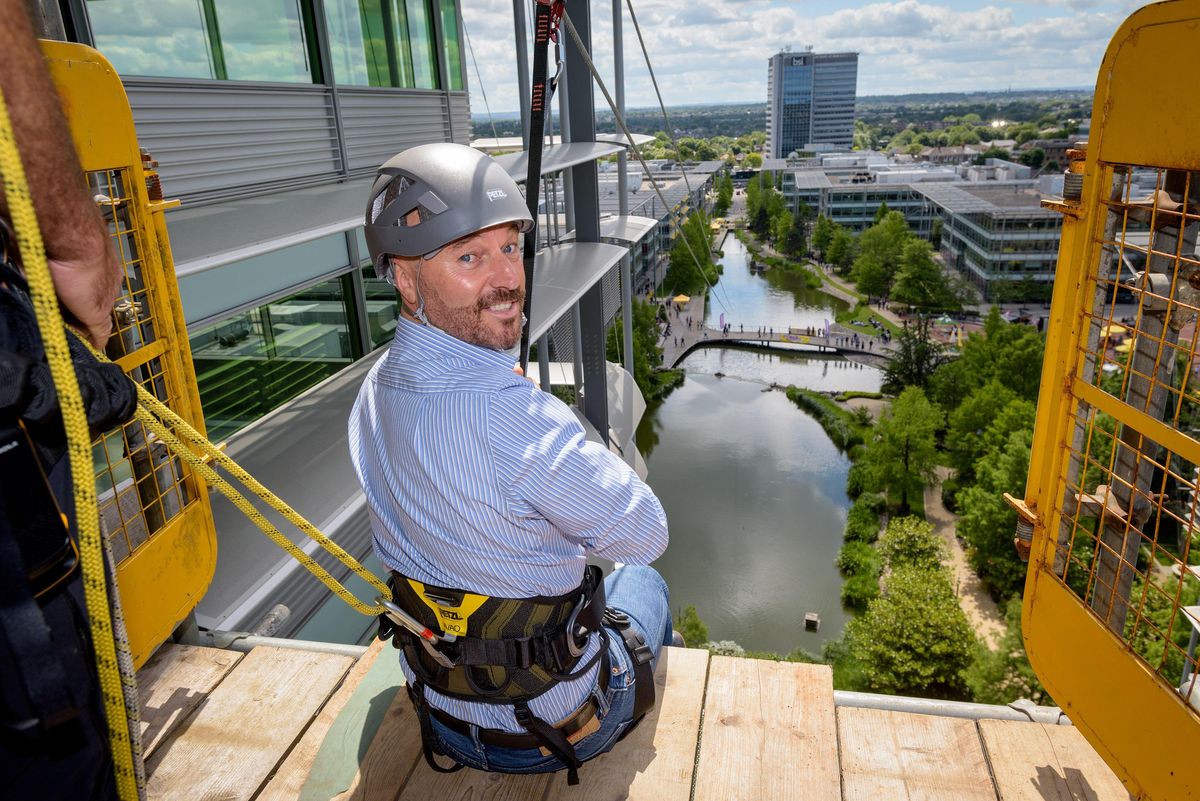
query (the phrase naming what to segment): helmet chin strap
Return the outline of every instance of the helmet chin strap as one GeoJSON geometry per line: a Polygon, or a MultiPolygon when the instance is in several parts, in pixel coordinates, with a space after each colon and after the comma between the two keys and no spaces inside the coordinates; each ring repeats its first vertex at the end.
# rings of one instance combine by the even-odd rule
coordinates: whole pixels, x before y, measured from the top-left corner
{"type": "Polygon", "coordinates": [[[432,328],[437,328],[429,320],[425,312],[425,300],[419,286],[420,277],[422,262],[418,260],[414,278],[414,286],[416,291],[418,303],[417,308],[412,311],[413,315],[422,325],[432,328]]]}

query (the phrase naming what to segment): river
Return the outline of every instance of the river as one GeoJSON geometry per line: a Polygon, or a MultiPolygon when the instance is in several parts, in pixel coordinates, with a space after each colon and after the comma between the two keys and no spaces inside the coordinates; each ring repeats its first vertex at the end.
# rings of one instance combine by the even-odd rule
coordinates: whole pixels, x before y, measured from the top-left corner
{"type": "MultiPolygon", "coordinates": [[[[647,412],[638,431],[638,445],[646,457],[650,483],[665,506],[671,531],[671,546],[656,563],[671,588],[673,610],[695,605],[713,640],[734,640],[747,649],[785,653],[799,646],[818,654],[825,641],[839,637],[849,616],[840,606],[841,578],[835,565],[849,504],[845,489],[849,460],[839,452],[817,423],[770,386],[771,382],[827,390],[879,391],[882,372],[837,357],[794,352],[709,348],[696,351],[681,362],[688,378],[660,405],[647,412]],[[822,627],[815,633],[803,630],[804,613],[819,612],[822,627]]],[[[807,287],[799,277],[780,271],[752,274],[744,246],[731,236],[724,244],[724,272],[708,302],[709,325],[716,325],[723,310],[732,326],[820,326],[842,303],[807,287]]]]}

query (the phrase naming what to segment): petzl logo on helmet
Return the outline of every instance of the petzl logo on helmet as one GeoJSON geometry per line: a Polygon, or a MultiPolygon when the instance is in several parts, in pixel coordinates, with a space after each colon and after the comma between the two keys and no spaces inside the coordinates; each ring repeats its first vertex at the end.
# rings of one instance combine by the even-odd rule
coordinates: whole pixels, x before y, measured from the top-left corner
{"type": "Polygon", "coordinates": [[[493,202],[499,199],[507,198],[507,193],[501,189],[493,189],[486,192],[488,199],[493,202]]]}

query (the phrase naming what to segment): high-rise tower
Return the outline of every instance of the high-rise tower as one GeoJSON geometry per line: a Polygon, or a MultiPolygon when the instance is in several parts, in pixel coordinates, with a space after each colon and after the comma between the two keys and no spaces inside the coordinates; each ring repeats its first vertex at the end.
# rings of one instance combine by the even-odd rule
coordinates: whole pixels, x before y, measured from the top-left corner
{"type": "Polygon", "coordinates": [[[768,155],[773,158],[783,158],[793,151],[800,151],[810,144],[825,144],[848,149],[852,146],[858,58],[858,53],[838,53],[820,54],[806,50],[801,52],[780,52],[769,59],[768,84],[767,133],[766,143],[768,155]]]}

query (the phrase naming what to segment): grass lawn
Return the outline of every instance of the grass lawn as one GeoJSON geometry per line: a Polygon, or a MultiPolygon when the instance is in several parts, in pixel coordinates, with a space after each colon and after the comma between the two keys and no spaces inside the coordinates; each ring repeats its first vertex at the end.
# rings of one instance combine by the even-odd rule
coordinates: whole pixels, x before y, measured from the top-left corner
{"type": "Polygon", "coordinates": [[[836,323],[871,337],[879,336],[880,331],[869,324],[869,319],[873,316],[877,320],[894,335],[898,335],[902,331],[899,327],[884,317],[876,313],[875,309],[864,303],[860,302],[851,310],[839,313],[836,317],[836,323]]]}

